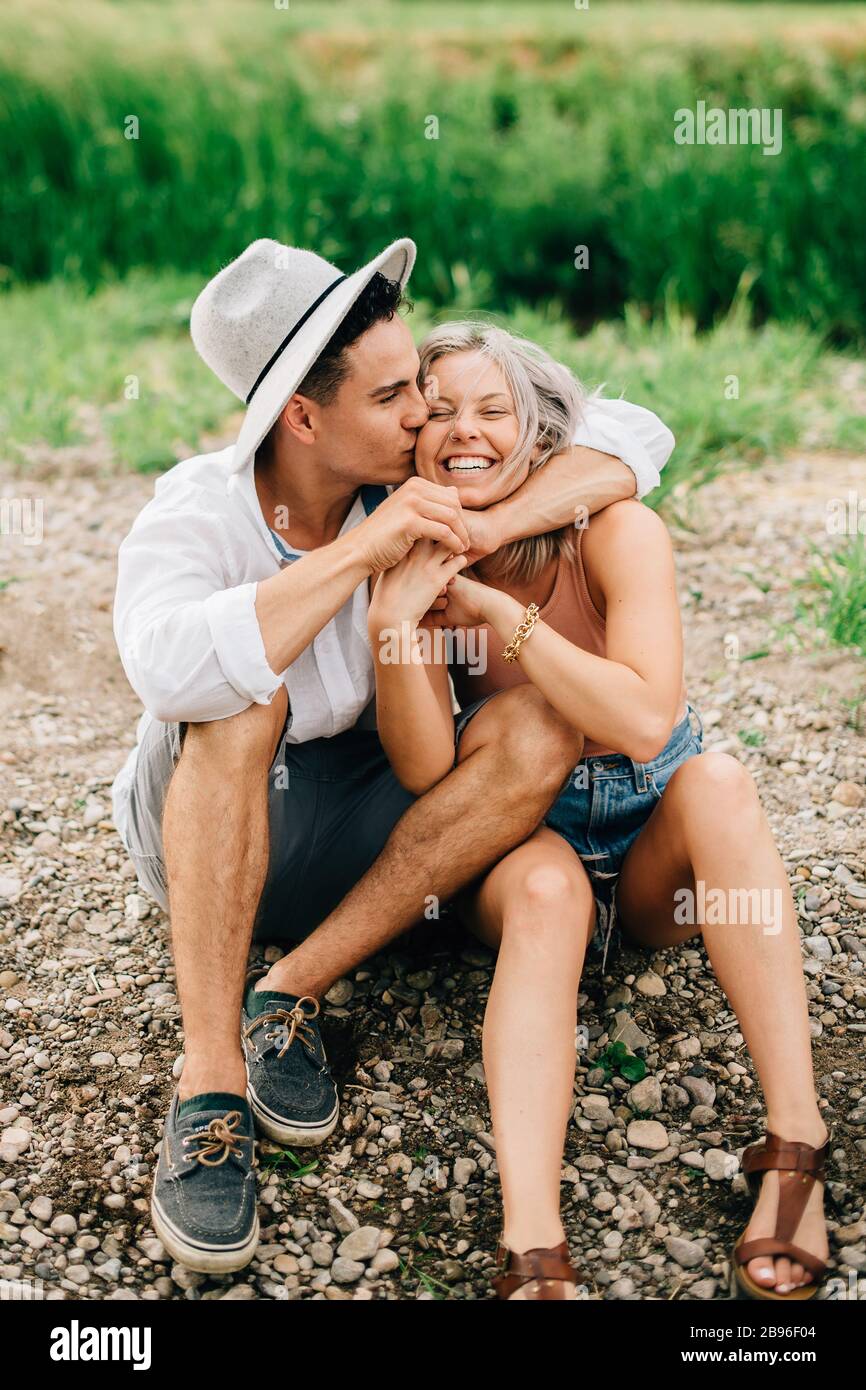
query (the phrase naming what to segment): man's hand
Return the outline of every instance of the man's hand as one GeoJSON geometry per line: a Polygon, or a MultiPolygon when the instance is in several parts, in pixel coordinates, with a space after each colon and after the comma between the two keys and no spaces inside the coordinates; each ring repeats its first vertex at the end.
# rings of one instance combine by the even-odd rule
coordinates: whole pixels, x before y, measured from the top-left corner
{"type": "Polygon", "coordinates": [[[418,540],[425,539],[441,544],[457,555],[465,553],[469,545],[469,536],[456,487],[439,485],[414,476],[401,485],[369,516],[355,528],[353,538],[360,547],[363,561],[370,572],[386,570],[398,563],[418,540]]]}

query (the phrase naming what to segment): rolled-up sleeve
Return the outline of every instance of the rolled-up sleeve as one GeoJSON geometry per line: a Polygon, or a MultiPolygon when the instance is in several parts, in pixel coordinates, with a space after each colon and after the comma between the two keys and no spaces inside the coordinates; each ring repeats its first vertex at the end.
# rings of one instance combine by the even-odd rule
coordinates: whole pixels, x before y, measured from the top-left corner
{"type": "Polygon", "coordinates": [[[240,713],[252,703],[269,704],[283,679],[269,667],[255,610],[256,582],[228,585],[219,558],[229,553],[229,539],[216,517],[205,517],[194,507],[166,513],[149,504],[140,514],[119,550],[114,612],[114,632],[125,674],[147,710],[160,721],[207,722],[240,713]]]}
{"type": "Polygon", "coordinates": [[[584,405],[584,418],[577,430],[572,442],[618,457],[634,473],[636,481],[636,495],[639,499],[652,491],[660,483],[660,472],[672,453],[675,443],[674,434],[652,411],[622,399],[608,399],[591,396],[584,405]]]}

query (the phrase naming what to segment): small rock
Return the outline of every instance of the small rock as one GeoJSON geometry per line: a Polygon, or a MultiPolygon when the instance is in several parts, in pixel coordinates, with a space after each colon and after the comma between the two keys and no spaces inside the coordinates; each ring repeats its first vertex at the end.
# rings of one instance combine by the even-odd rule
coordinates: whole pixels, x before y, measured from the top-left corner
{"type": "Polygon", "coordinates": [[[379,1247],[380,1239],[380,1229],[373,1226],[363,1226],[356,1229],[345,1236],[338,1247],[338,1255],[350,1262],[372,1259],[379,1247]]]}
{"type": "Polygon", "coordinates": [[[42,1222],[50,1221],[53,1213],[53,1204],[50,1198],[41,1194],[32,1200],[29,1209],[31,1214],[35,1220],[42,1222]]]}
{"type": "Polygon", "coordinates": [[[465,1156],[460,1156],[454,1160],[453,1169],[453,1178],[455,1183],[459,1186],[466,1186],[470,1181],[478,1166],[476,1160],[465,1156]]]}
{"type": "Polygon", "coordinates": [[[667,1132],[664,1126],[659,1122],[650,1120],[634,1120],[628,1126],[626,1135],[628,1144],[633,1147],[648,1149],[655,1152],[660,1152],[668,1147],[669,1141],[667,1132]]]}
{"type": "Polygon", "coordinates": [[[384,1189],[381,1185],[370,1181],[366,1179],[360,1179],[357,1184],[356,1191],[358,1196],[370,1200],[376,1200],[383,1195],[384,1189]]]}
{"type": "Polygon", "coordinates": [[[627,1094],[627,1101],[633,1110],[648,1114],[658,1113],[663,1107],[661,1086],[658,1080],[653,1076],[649,1076],[632,1087],[627,1094]]]}
{"type": "Polygon", "coordinates": [[[384,1248],[377,1251],[372,1260],[370,1267],[377,1274],[382,1274],[389,1273],[395,1270],[399,1267],[399,1258],[396,1252],[389,1248],[384,1248]]]}
{"type": "Polygon", "coordinates": [[[339,1234],[346,1235],[360,1228],[360,1223],[355,1215],[350,1211],[336,1198],[330,1198],[328,1202],[329,1214],[339,1234]]]}
{"type": "Polygon", "coordinates": [[[866,799],[866,789],[850,781],[841,781],[835,787],[831,795],[831,800],[847,807],[860,807],[866,799]]]}
{"type": "Polygon", "coordinates": [[[720,1149],[709,1149],[704,1156],[705,1164],[705,1173],[712,1181],[721,1181],[733,1178],[739,1170],[739,1163],[736,1156],[720,1149]]]}
{"type": "Polygon", "coordinates": [[[694,1268],[700,1265],[705,1257],[703,1248],[695,1242],[681,1237],[668,1236],[665,1240],[666,1249],[673,1260],[683,1268],[694,1268]]]}
{"type": "Polygon", "coordinates": [[[350,1001],[354,993],[354,986],[352,980],[345,979],[338,979],[326,993],[324,997],[329,1004],[336,1007],[342,1007],[350,1001]]]}
{"type": "Polygon", "coordinates": [[[360,1262],[345,1258],[339,1257],[334,1260],[330,1270],[331,1277],[337,1284],[348,1284],[356,1282],[364,1275],[365,1266],[360,1262]]]}
{"type": "Polygon", "coordinates": [[[655,971],[646,971],[638,977],[635,987],[640,994],[646,997],[660,997],[666,995],[667,988],[662,978],[655,971]]]}

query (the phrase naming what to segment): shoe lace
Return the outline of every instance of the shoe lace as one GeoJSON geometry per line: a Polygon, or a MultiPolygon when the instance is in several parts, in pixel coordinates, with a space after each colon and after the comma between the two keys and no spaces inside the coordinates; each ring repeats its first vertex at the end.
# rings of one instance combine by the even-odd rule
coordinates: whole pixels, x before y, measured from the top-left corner
{"type": "Polygon", "coordinates": [[[184,1146],[195,1142],[201,1146],[185,1156],[187,1162],[199,1161],[206,1166],[217,1166],[225,1162],[229,1156],[240,1156],[242,1152],[241,1140],[247,1139],[248,1135],[235,1133],[242,1120],[241,1111],[233,1110],[220,1117],[216,1117],[209,1122],[207,1128],[184,1138],[182,1142],[184,1146]]]}
{"type": "MultiPolygon", "coordinates": [[[[290,1010],[282,1007],[259,1014],[245,1029],[245,1037],[249,1037],[258,1028],[266,1024],[275,1024],[279,1028],[285,1028],[286,1036],[277,1054],[281,1059],[296,1037],[310,1049],[314,1051],[316,1036],[309,1022],[321,1012],[319,1002],[311,996],[303,996],[290,1010]],[[312,1012],[307,1012],[304,1008],[305,1003],[312,1006],[312,1012]]],[[[269,1041],[277,1041],[277,1029],[264,1034],[269,1041]]]]}

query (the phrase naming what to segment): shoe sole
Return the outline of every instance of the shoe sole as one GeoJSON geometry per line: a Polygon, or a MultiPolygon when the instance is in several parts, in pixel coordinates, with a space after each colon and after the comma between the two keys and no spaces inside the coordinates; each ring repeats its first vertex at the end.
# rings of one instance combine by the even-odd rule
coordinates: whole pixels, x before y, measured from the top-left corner
{"type": "Polygon", "coordinates": [[[246,1240],[230,1248],[214,1247],[193,1243],[186,1239],[162,1211],[156,1198],[151,1197],[151,1218],[154,1231],[170,1255],[177,1261],[193,1271],[208,1274],[234,1273],[249,1264],[254,1255],[260,1239],[260,1225],[257,1211],[255,1215],[253,1230],[246,1240]]]}
{"type": "Polygon", "coordinates": [[[248,1082],[247,1095],[257,1127],[269,1139],[284,1144],[291,1144],[298,1147],[307,1147],[320,1145],[331,1135],[336,1127],[339,1116],[339,1102],[336,1102],[331,1115],[325,1120],[313,1124],[293,1123],[282,1120],[264,1106],[258,1099],[248,1082]]]}

